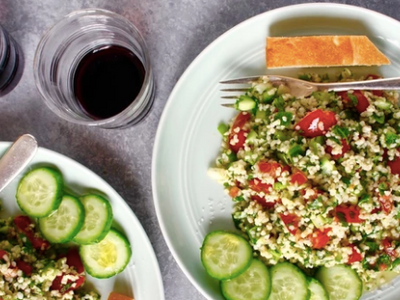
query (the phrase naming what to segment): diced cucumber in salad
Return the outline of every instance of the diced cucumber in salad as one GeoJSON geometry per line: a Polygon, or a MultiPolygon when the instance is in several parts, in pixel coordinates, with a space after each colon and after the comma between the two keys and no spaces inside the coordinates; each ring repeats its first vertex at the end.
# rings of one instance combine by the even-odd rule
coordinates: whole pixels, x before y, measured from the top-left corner
{"type": "MultiPolygon", "coordinates": [[[[236,102],[238,113],[232,121],[223,126],[221,152],[212,168],[214,176],[222,184],[234,203],[232,218],[236,227],[248,240],[256,257],[272,270],[285,265],[287,270],[276,274],[288,280],[277,280],[282,287],[278,289],[272,273],[272,291],[269,299],[279,299],[275,292],[286,290],[289,294],[290,287],[297,286],[297,293],[287,299],[328,299],[359,299],[362,290],[373,290],[382,284],[380,272],[399,271],[400,259],[400,191],[400,111],[397,91],[366,91],[354,90],[339,92],[318,91],[307,97],[294,98],[286,86],[273,86],[266,76],[253,84],[236,102]],[[293,279],[295,274],[313,274],[317,271],[325,276],[311,279],[303,276],[293,279]],[[337,267],[344,278],[341,284],[329,285],[336,280],[337,267]],[[352,289],[346,283],[351,283],[352,289]]],[[[329,81],[329,77],[306,73],[303,77],[310,81],[323,82],[329,81]]],[[[335,81],[354,81],[354,75],[346,68],[335,81]]],[[[376,78],[374,74],[360,78],[365,80],[376,78]]]]}
{"type": "Polygon", "coordinates": [[[113,220],[113,214],[110,202],[102,196],[94,194],[87,194],[78,198],[64,192],[64,183],[62,175],[58,170],[48,167],[40,167],[32,170],[25,175],[19,183],[16,196],[18,204],[29,217],[38,218],[39,229],[46,241],[54,244],[74,242],[80,245],[80,255],[87,272],[95,278],[107,278],[115,275],[123,271],[129,262],[131,255],[130,243],[124,235],[111,227],[113,220]]]}

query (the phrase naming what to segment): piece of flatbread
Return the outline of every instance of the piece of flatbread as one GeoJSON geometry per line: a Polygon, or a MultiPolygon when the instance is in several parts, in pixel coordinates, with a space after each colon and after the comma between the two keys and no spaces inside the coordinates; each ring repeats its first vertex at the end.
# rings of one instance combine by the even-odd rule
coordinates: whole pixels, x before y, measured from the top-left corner
{"type": "Polygon", "coordinates": [[[297,67],[318,67],[341,66],[359,66],[386,65],[390,64],[389,59],[381,52],[377,48],[366,36],[306,36],[302,37],[267,37],[266,55],[267,67],[272,68],[297,67]]]}

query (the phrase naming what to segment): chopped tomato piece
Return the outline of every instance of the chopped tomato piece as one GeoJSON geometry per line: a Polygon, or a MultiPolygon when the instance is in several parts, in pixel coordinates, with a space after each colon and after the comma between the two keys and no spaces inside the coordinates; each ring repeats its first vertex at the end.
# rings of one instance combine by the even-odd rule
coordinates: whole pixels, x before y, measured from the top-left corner
{"type": "Polygon", "coordinates": [[[336,116],[335,112],[329,111],[325,111],[318,109],[308,113],[303,119],[301,119],[295,127],[296,130],[302,130],[301,134],[302,136],[311,138],[324,135],[329,129],[337,123],[336,116]]]}
{"type": "Polygon", "coordinates": [[[322,230],[318,230],[312,234],[312,238],[311,239],[313,246],[314,249],[323,249],[330,240],[330,236],[329,238],[328,234],[331,230],[331,228],[325,228],[322,230]]]}
{"type": "Polygon", "coordinates": [[[393,207],[393,201],[390,195],[379,196],[379,202],[381,203],[381,207],[384,213],[387,215],[392,211],[393,207]]]}
{"type": "Polygon", "coordinates": [[[352,106],[352,103],[348,95],[348,92],[346,91],[339,91],[341,92],[336,92],[337,95],[340,96],[345,106],[348,107],[352,106]]]}
{"type": "Polygon", "coordinates": [[[229,196],[233,198],[237,197],[240,191],[241,191],[240,188],[236,187],[238,186],[232,186],[234,187],[230,187],[229,192],[229,196]]]}
{"type": "Polygon", "coordinates": [[[26,233],[32,230],[31,226],[32,222],[30,218],[27,216],[16,216],[14,219],[14,223],[19,230],[24,233],[26,233]]]}
{"type": "Polygon", "coordinates": [[[391,242],[388,238],[384,238],[386,239],[382,240],[382,244],[384,248],[384,250],[391,258],[393,261],[397,256],[397,254],[395,250],[395,247],[393,247],[391,242]]]}
{"type": "Polygon", "coordinates": [[[341,154],[337,154],[333,155],[332,152],[332,148],[331,146],[327,146],[326,149],[326,153],[327,151],[330,155],[331,153],[332,158],[336,160],[344,156],[344,154],[351,150],[351,149],[346,139],[342,139],[341,141],[342,147],[342,152],[341,154]]]}
{"type": "Polygon", "coordinates": [[[262,183],[260,179],[257,179],[255,178],[249,181],[249,188],[256,192],[264,192],[262,193],[269,194],[270,192],[270,188],[273,186],[270,184],[262,183]]]}
{"type": "Polygon", "coordinates": [[[381,208],[379,207],[374,208],[371,212],[371,214],[373,214],[377,213],[381,211],[381,208]]]}
{"type": "Polygon", "coordinates": [[[360,208],[357,206],[350,206],[340,205],[335,208],[335,212],[336,218],[340,220],[341,220],[343,216],[345,220],[347,223],[361,223],[364,221],[363,220],[359,218],[360,212],[360,208]]]}
{"type": "Polygon", "coordinates": [[[290,233],[294,235],[297,233],[299,221],[299,217],[297,215],[293,214],[289,214],[285,215],[286,214],[280,214],[280,217],[283,222],[290,233]]]}
{"type": "Polygon", "coordinates": [[[32,273],[32,267],[31,265],[27,263],[22,260],[16,260],[16,262],[18,269],[20,269],[25,275],[30,276],[32,273]]]}
{"type": "Polygon", "coordinates": [[[400,175],[400,157],[396,157],[393,161],[389,161],[387,162],[387,166],[389,166],[392,174],[396,174],[400,175]]]}
{"type": "MultiPolygon", "coordinates": [[[[383,77],[373,74],[369,74],[365,77],[368,79],[377,80],[375,79],[380,79],[383,77]]],[[[371,91],[373,95],[381,97],[383,96],[383,91],[381,90],[373,90],[371,91]]]]}
{"type": "Polygon", "coordinates": [[[307,178],[305,174],[302,171],[298,170],[294,172],[291,178],[291,182],[292,184],[296,184],[301,185],[307,182],[307,178]]]}
{"type": "Polygon", "coordinates": [[[248,131],[243,129],[246,123],[250,120],[251,116],[248,112],[242,112],[237,115],[237,116],[231,128],[228,140],[230,149],[236,153],[241,149],[242,149],[246,140],[246,134],[248,131]],[[233,143],[234,145],[230,144],[233,143]]]}
{"type": "Polygon", "coordinates": [[[255,201],[261,205],[265,208],[268,209],[273,209],[276,203],[274,202],[267,202],[265,198],[257,195],[253,195],[252,194],[251,199],[255,201]]]}
{"type": "Polygon", "coordinates": [[[4,259],[5,258],[3,257],[8,255],[8,252],[4,250],[0,249],[0,259],[4,259]]]}
{"type": "Polygon", "coordinates": [[[376,96],[378,97],[382,97],[383,95],[383,91],[381,90],[372,90],[371,93],[376,96]]]}
{"type": "Polygon", "coordinates": [[[111,292],[108,298],[108,300],[132,300],[134,299],[127,296],[114,292],[111,292]]]}
{"type": "Polygon", "coordinates": [[[14,219],[14,223],[19,231],[26,235],[26,236],[31,243],[34,248],[38,250],[45,250],[49,248],[50,246],[49,242],[44,239],[37,236],[33,230],[31,224],[34,224],[28,216],[16,216],[14,219]]]}
{"type": "Polygon", "coordinates": [[[370,105],[368,100],[361,91],[357,90],[356,89],[353,93],[353,95],[357,97],[357,103],[356,108],[359,113],[366,111],[369,106],[370,105]]]}
{"type": "Polygon", "coordinates": [[[73,283],[71,280],[68,280],[66,285],[64,285],[62,284],[62,280],[64,276],[64,274],[60,276],[57,276],[53,281],[51,286],[51,290],[57,290],[64,294],[65,293],[69,292],[69,291],[78,289],[84,282],[85,281],[85,277],[81,275],[78,275],[78,279],[74,282],[76,284],[73,286],[70,284],[73,283]]]}
{"type": "MultiPolygon", "coordinates": [[[[361,113],[365,111],[368,107],[370,105],[368,100],[360,90],[354,90],[352,94],[354,96],[357,98],[357,105],[355,105],[355,107],[359,113],[361,113]]],[[[343,101],[346,106],[352,106],[352,102],[349,96],[347,91],[342,91],[344,92],[337,92],[337,94],[341,97],[343,101]]]]}
{"type": "Polygon", "coordinates": [[[79,252],[77,248],[70,248],[67,254],[66,253],[67,262],[66,260],[67,265],[71,267],[75,267],[76,270],[79,274],[84,272],[85,270],[82,262],[80,256],[79,252]]]}
{"type": "Polygon", "coordinates": [[[233,121],[232,130],[234,130],[238,127],[241,129],[243,129],[244,125],[249,121],[251,117],[250,113],[246,112],[240,112],[237,116],[234,122],[233,121]]]}
{"type": "Polygon", "coordinates": [[[378,75],[374,74],[368,74],[366,77],[366,79],[381,79],[382,77],[378,75]]]}
{"type": "Polygon", "coordinates": [[[291,167],[288,165],[286,165],[282,167],[282,172],[286,171],[290,172],[291,171],[291,167]]]}
{"type": "Polygon", "coordinates": [[[265,162],[261,161],[258,163],[258,167],[260,171],[260,172],[264,173],[269,174],[273,177],[277,177],[277,171],[280,167],[282,173],[282,171],[283,167],[279,163],[275,162],[265,162]]]}
{"type": "Polygon", "coordinates": [[[247,131],[243,130],[241,130],[237,133],[233,132],[229,135],[229,146],[232,151],[236,153],[241,149],[243,148],[244,144],[245,144],[247,131]]]}
{"type": "Polygon", "coordinates": [[[53,280],[51,288],[53,290],[57,290],[62,293],[66,293],[72,290],[75,290],[85,282],[85,276],[81,274],[83,274],[85,270],[82,262],[77,248],[70,248],[65,255],[60,255],[59,258],[65,257],[67,258],[66,263],[69,267],[74,267],[79,275],[78,274],[79,278],[75,282],[75,287],[70,286],[71,280],[68,280],[67,284],[65,285],[62,284],[62,280],[65,274],[58,276],[53,280]]]}
{"type": "Polygon", "coordinates": [[[387,270],[388,266],[386,264],[382,263],[380,264],[379,265],[379,271],[383,271],[387,270]]]}
{"type": "Polygon", "coordinates": [[[350,264],[356,262],[362,261],[363,258],[361,254],[359,249],[355,246],[354,245],[350,245],[351,249],[352,247],[352,252],[349,256],[348,260],[348,264],[350,264]]]}

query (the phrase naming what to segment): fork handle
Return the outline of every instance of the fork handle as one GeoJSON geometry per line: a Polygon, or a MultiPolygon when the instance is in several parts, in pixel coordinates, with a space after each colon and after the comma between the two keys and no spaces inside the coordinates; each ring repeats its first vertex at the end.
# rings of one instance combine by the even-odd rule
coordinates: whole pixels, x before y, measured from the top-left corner
{"type": "Polygon", "coordinates": [[[332,91],[345,91],[350,89],[363,90],[393,90],[400,89],[400,77],[396,77],[392,78],[388,78],[354,82],[327,83],[320,83],[316,84],[319,90],[332,91]]]}

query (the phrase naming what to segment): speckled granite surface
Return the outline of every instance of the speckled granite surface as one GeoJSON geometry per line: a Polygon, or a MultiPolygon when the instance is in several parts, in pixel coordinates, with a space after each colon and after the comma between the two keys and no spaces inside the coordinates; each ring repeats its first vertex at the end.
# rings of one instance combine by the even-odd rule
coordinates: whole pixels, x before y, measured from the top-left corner
{"type": "MultiPolygon", "coordinates": [[[[204,299],[186,278],[176,263],[167,247],[160,231],[153,204],[151,188],[151,156],[154,139],[159,119],[169,94],[179,77],[194,58],[212,41],[227,30],[244,20],[257,14],[277,7],[312,1],[226,0],[72,0],[65,1],[54,0],[0,0],[0,23],[8,30],[21,46],[25,55],[25,69],[18,87],[0,100],[0,141],[10,141],[24,133],[31,133],[37,137],[40,145],[66,155],[86,166],[101,176],[115,188],[129,204],[141,222],[151,241],[158,258],[164,282],[166,299],[171,300],[204,299]],[[61,17],[74,10],[89,7],[97,7],[112,10],[125,16],[139,28],[148,44],[155,74],[157,93],[154,106],[149,116],[137,126],[122,130],[107,130],[84,127],[70,124],[58,118],[44,105],[34,84],[32,69],[32,64],[35,48],[42,34],[61,17]]],[[[337,2],[362,6],[381,12],[400,20],[400,1],[392,0],[354,0],[337,2]]]]}

